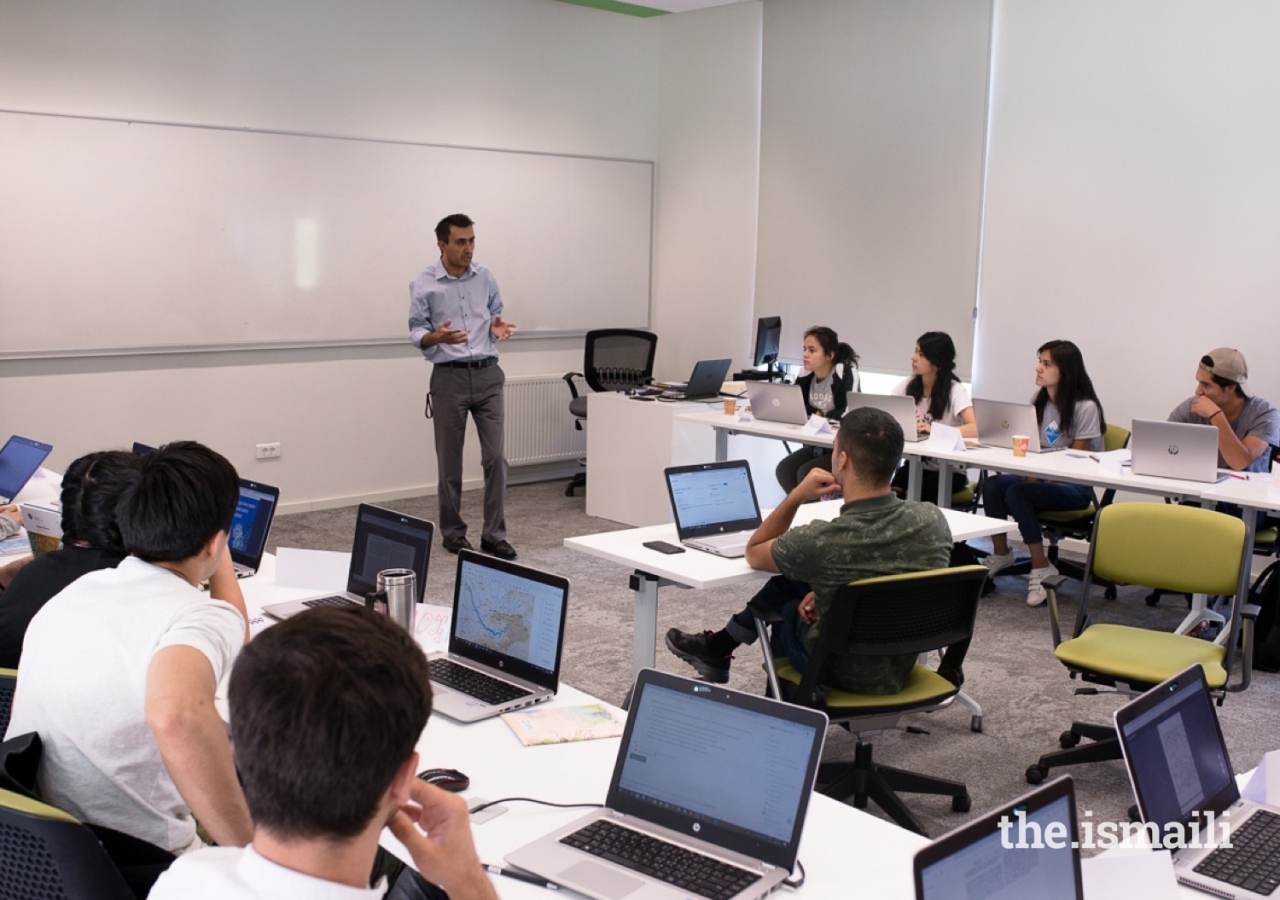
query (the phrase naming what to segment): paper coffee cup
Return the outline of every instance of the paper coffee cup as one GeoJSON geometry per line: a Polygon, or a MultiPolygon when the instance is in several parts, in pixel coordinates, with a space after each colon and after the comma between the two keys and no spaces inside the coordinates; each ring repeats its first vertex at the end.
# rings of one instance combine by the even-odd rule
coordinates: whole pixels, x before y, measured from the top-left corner
{"type": "Polygon", "coordinates": [[[731,417],[735,412],[736,400],[735,398],[724,398],[724,414],[731,417]]]}
{"type": "Polygon", "coordinates": [[[1012,435],[1012,448],[1013,456],[1018,457],[1025,457],[1028,450],[1029,440],[1029,436],[1023,435],[1012,435]]]}

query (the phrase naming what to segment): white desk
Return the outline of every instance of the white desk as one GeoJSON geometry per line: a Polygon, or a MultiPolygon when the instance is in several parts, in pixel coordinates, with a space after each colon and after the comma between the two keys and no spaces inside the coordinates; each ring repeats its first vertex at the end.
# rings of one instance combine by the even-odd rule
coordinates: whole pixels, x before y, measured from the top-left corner
{"type": "MultiPolygon", "coordinates": [[[[433,714],[418,744],[421,768],[438,767],[458,768],[471,778],[471,788],[462,794],[471,804],[511,796],[529,796],[554,802],[603,802],[620,742],[616,739],[524,748],[507,725],[497,718],[464,726],[433,714]]],[[[859,889],[876,898],[914,898],[911,863],[913,854],[928,842],[923,838],[852,807],[816,794],[811,801],[799,855],[808,876],[800,895],[816,898],[844,896],[854,872],[859,889]]],[[[482,862],[502,865],[504,855],[583,814],[584,809],[560,809],[525,803],[509,803],[506,812],[472,828],[482,862]]],[[[303,589],[281,588],[274,585],[275,558],[268,553],[258,574],[241,582],[251,616],[259,614],[262,604],[296,599],[316,592],[303,589]]],[[[496,875],[490,877],[501,897],[546,900],[546,890],[496,875]]],[[[578,705],[603,701],[563,684],[552,705],[578,705]]],[[[388,830],[383,832],[382,844],[405,860],[409,856],[388,830]]]]}
{"type": "MultiPolygon", "coordinates": [[[[751,568],[744,559],[728,559],[694,550],[674,555],[666,555],[644,547],[644,542],[657,540],[679,543],[674,524],[667,524],[570,538],[564,541],[566,547],[634,569],[629,581],[634,596],[633,675],[641,668],[654,666],[657,634],[658,588],[664,584],[704,589],[768,578],[769,573],[751,568]]],[[[943,509],[955,542],[1016,530],[1015,523],[943,509]]],[[[842,501],[831,500],[802,506],[792,524],[799,525],[821,519],[833,519],[839,512],[842,501]]]]}

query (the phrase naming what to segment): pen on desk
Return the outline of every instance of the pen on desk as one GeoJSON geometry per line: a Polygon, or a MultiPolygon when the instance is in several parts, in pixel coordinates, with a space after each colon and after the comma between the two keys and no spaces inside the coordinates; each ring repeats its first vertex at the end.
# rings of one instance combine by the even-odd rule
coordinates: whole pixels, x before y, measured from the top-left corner
{"type": "Polygon", "coordinates": [[[527,873],[490,864],[481,863],[483,869],[490,873],[506,877],[552,890],[559,890],[559,886],[540,877],[527,873]]]}

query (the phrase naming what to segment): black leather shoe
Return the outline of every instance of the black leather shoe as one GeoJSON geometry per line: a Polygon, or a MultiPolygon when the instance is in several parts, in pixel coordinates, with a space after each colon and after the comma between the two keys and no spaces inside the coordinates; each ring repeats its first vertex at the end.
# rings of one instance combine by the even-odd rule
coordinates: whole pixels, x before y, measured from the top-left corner
{"type": "Polygon", "coordinates": [[[707,642],[713,632],[705,631],[699,634],[687,634],[673,627],[666,633],[665,644],[673,654],[691,665],[703,680],[722,684],[728,682],[730,665],[732,656],[719,656],[708,651],[707,642]]]}
{"type": "Polygon", "coordinates": [[[486,553],[504,560],[516,560],[517,554],[513,547],[505,540],[494,542],[483,539],[481,541],[481,550],[486,553]]]}
{"type": "Polygon", "coordinates": [[[456,554],[463,550],[473,550],[474,548],[465,536],[455,539],[447,538],[443,538],[443,545],[445,550],[452,554],[456,554]]]}

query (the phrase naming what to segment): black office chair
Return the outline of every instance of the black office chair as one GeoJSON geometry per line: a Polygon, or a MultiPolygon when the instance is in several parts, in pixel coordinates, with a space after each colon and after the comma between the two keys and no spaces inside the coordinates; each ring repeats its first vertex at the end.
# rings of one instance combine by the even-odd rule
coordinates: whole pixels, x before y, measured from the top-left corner
{"type": "MultiPolygon", "coordinates": [[[[571,392],[570,411],[575,418],[575,427],[580,431],[587,416],[587,396],[579,394],[576,379],[584,379],[592,392],[628,390],[647,385],[652,379],[657,336],[647,331],[628,329],[601,329],[588,332],[585,339],[583,371],[566,373],[563,377],[571,392]]],[[[586,486],[586,475],[584,471],[575,475],[566,488],[565,496],[573,496],[575,488],[586,486]]]]}
{"type": "Polygon", "coordinates": [[[961,668],[972,634],[985,573],[983,566],[967,566],[860,580],[838,590],[804,672],[797,670],[786,657],[772,659],[766,627],[782,622],[778,613],[753,606],[771,694],[792,703],[824,711],[833,725],[839,725],[858,737],[853,761],[821,764],[817,779],[819,791],[840,801],[852,796],[855,807],[865,809],[870,798],[901,827],[926,835],[923,827],[898,796],[897,791],[951,796],[953,811],[968,812],[971,802],[965,784],[881,765],[872,760],[872,745],[863,737],[896,726],[903,714],[940,710],[954,702],[964,678],[961,668]],[[820,684],[820,674],[827,657],[835,650],[865,657],[944,651],[936,671],[917,661],[901,691],[893,695],[863,695],[820,684]]]}
{"type": "Polygon", "coordinates": [[[0,739],[2,739],[7,730],[11,714],[12,701],[16,687],[17,670],[4,668],[0,668],[0,739]]]}

